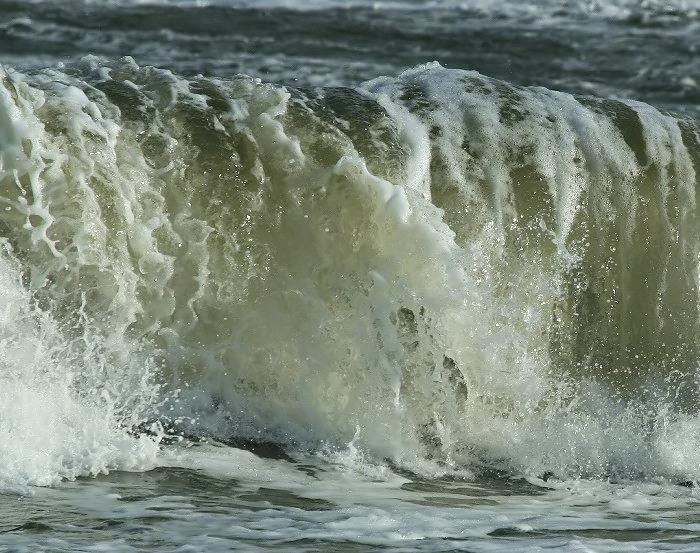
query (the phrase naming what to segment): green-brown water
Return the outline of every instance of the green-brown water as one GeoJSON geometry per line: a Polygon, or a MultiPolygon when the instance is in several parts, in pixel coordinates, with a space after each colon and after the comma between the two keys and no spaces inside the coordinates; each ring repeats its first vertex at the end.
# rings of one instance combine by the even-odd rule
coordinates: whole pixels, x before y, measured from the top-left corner
{"type": "Polygon", "coordinates": [[[695,551],[700,429],[697,406],[700,231],[697,202],[700,141],[698,122],[698,9],[692,2],[668,4],[544,2],[518,3],[498,3],[260,4],[0,2],[0,484],[3,488],[0,551],[99,551],[540,551],[695,551]]]}

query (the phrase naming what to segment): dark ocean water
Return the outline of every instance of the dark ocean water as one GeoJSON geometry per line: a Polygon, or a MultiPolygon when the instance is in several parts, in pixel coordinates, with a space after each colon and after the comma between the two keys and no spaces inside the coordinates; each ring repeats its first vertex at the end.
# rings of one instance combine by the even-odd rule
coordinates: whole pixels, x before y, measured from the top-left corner
{"type": "Polygon", "coordinates": [[[380,75],[391,75],[425,62],[438,61],[445,67],[472,70],[519,85],[540,86],[572,93],[635,99],[697,115],[700,96],[697,81],[697,59],[700,43],[698,7],[693,1],[657,2],[631,1],[595,2],[555,1],[531,2],[322,2],[290,2],[3,2],[0,33],[3,61],[16,67],[40,68],[73,61],[87,53],[113,60],[129,54],[139,63],[169,69],[188,76],[200,74],[225,78],[241,73],[284,84],[331,86],[340,85],[354,86],[380,75]]]}
{"type": "Polygon", "coordinates": [[[0,551],[697,551],[700,465],[700,222],[697,203],[700,166],[700,2],[687,1],[353,1],[66,2],[0,2],[0,506],[0,551]]]}

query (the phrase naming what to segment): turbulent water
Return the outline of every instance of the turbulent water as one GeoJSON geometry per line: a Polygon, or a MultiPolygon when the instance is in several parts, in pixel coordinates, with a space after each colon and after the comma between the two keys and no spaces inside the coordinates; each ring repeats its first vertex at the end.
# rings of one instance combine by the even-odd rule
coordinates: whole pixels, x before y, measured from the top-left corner
{"type": "Polygon", "coordinates": [[[514,2],[254,2],[2,2],[0,6],[0,547],[1,551],[385,551],[695,551],[700,545],[700,407],[700,213],[697,203],[700,162],[700,5],[696,1],[514,2]]]}

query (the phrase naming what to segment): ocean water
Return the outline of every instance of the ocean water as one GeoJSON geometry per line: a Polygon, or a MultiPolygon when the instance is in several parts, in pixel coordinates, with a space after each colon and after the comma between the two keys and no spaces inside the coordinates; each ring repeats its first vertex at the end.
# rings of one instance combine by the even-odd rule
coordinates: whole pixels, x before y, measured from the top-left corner
{"type": "Polygon", "coordinates": [[[363,552],[516,551],[696,551],[700,549],[700,223],[700,1],[414,0],[0,1],[0,551],[208,551],[363,552]]]}

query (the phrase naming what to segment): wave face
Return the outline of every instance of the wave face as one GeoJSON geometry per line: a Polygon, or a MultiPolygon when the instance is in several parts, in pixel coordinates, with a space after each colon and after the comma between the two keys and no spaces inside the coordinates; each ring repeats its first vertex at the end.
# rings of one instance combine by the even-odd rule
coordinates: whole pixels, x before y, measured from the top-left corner
{"type": "Polygon", "coordinates": [[[0,345],[4,401],[0,429],[5,484],[42,483],[117,468],[142,468],[154,465],[163,432],[265,441],[317,450],[348,444],[417,472],[492,469],[569,477],[631,477],[655,475],[697,479],[700,456],[700,420],[697,415],[699,232],[696,196],[700,154],[700,130],[695,122],[675,119],[641,103],[579,98],[545,89],[521,88],[474,73],[427,65],[356,88],[287,89],[244,77],[227,80],[183,77],[126,60],[109,67],[87,58],[62,72],[45,70],[26,74],[3,70],[0,81],[0,217],[3,308],[0,345]]]}

